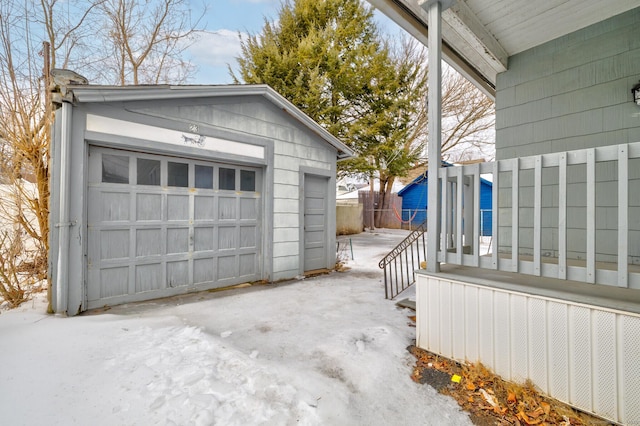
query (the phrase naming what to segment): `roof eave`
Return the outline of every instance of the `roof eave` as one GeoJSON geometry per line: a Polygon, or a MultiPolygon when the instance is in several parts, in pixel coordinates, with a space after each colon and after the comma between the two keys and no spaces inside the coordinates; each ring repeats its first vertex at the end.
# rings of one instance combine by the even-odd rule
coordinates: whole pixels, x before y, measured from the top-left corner
{"type": "MultiPolygon", "coordinates": [[[[497,73],[506,70],[507,55],[488,34],[478,35],[468,26],[473,18],[472,14],[465,14],[461,8],[454,6],[451,10],[447,10],[443,15],[443,39],[442,48],[443,60],[475,85],[488,97],[495,99],[495,87],[497,73]]],[[[404,0],[367,0],[375,7],[413,36],[426,45],[428,38],[428,14],[415,2],[411,2],[404,0]]]]}

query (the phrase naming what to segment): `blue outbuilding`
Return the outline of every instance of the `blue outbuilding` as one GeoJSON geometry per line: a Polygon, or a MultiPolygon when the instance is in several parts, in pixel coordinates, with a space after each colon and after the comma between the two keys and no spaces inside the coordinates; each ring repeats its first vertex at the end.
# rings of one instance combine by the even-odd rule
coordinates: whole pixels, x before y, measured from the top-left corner
{"type": "MultiPolygon", "coordinates": [[[[402,197],[402,210],[401,215],[403,224],[411,228],[419,225],[426,221],[427,217],[428,203],[428,172],[425,171],[402,189],[397,194],[402,197]]],[[[492,182],[482,178],[480,180],[480,215],[481,236],[492,236],[492,182]]],[[[443,163],[444,168],[452,165],[448,163],[443,163]]]]}

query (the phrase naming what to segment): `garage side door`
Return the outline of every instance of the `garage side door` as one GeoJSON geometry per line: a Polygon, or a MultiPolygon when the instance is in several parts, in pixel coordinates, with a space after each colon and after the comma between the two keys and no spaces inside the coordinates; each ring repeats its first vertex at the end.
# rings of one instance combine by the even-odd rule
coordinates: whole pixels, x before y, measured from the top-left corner
{"type": "Polygon", "coordinates": [[[202,161],[95,147],[91,147],[89,160],[87,290],[88,308],[137,300],[142,300],[182,293],[191,289],[218,287],[260,279],[260,227],[261,197],[257,189],[261,187],[261,170],[202,161]]]}
{"type": "Polygon", "coordinates": [[[325,268],[327,267],[327,240],[326,235],[327,229],[327,192],[328,178],[311,175],[305,175],[304,180],[304,271],[308,271],[325,268]]]}

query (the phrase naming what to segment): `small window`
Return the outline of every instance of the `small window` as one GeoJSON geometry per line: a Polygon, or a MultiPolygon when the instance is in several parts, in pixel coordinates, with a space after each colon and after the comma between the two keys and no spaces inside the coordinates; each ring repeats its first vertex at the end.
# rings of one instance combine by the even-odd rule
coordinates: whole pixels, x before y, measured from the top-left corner
{"type": "Polygon", "coordinates": [[[213,167],[207,166],[195,165],[195,187],[198,188],[209,189],[213,189],[213,167]]]}
{"type": "Polygon", "coordinates": [[[116,155],[102,154],[102,183],[116,183],[129,184],[129,157],[116,155]]]}
{"type": "Polygon", "coordinates": [[[219,170],[219,189],[224,190],[235,190],[235,169],[221,168],[219,170]]]}
{"type": "Polygon", "coordinates": [[[167,179],[167,185],[175,187],[188,187],[188,170],[189,168],[187,163],[168,162],[167,179]]]}
{"type": "Polygon", "coordinates": [[[151,185],[160,186],[160,161],[141,158],[137,158],[137,184],[142,185],[151,185]]]}
{"type": "Polygon", "coordinates": [[[255,191],[255,171],[241,170],[240,173],[240,187],[241,191],[255,191]]]}

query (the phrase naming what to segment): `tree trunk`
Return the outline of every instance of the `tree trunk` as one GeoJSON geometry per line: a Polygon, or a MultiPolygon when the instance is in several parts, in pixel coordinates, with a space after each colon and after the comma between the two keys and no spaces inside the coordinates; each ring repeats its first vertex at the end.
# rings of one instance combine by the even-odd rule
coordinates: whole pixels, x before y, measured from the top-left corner
{"type": "Polygon", "coordinates": [[[375,227],[383,227],[382,219],[385,211],[390,207],[390,201],[392,190],[393,184],[396,177],[389,177],[386,181],[380,180],[379,203],[379,208],[376,213],[375,220],[375,227]]]}

